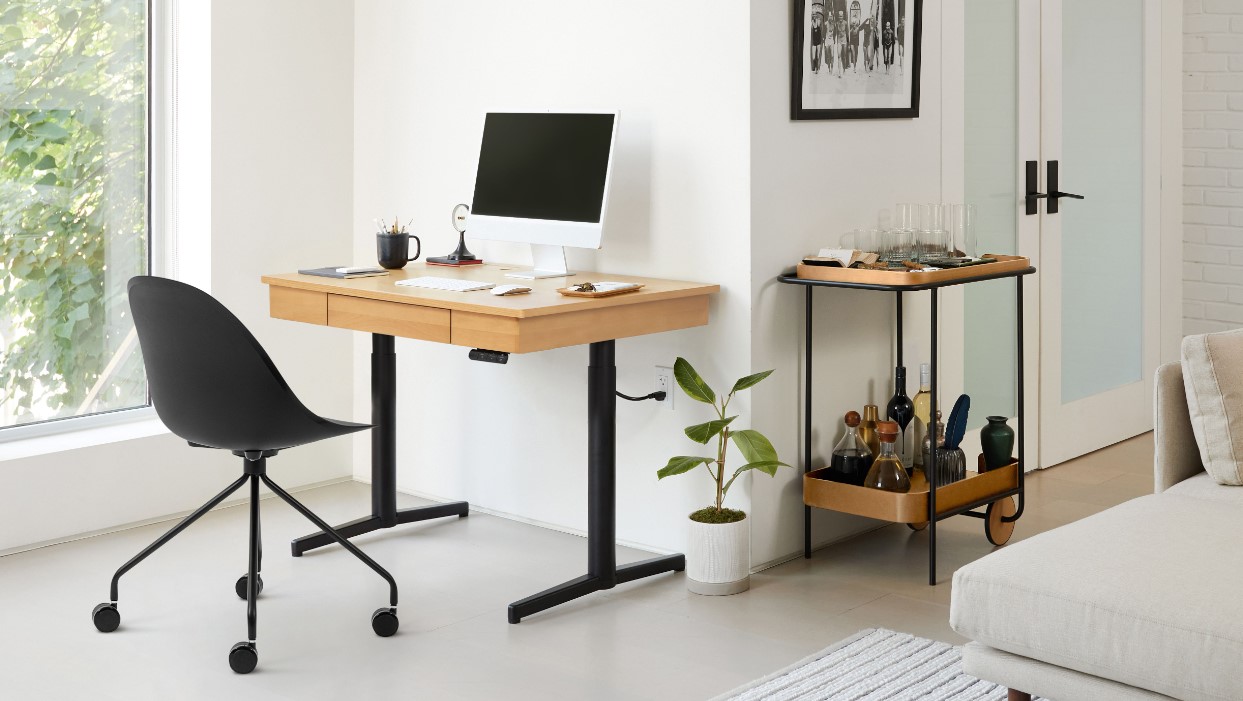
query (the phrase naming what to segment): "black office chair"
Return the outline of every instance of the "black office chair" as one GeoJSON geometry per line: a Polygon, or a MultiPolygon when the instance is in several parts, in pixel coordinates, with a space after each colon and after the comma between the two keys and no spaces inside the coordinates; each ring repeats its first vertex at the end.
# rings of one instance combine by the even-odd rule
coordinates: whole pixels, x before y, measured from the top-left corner
{"type": "Polygon", "coordinates": [[[152,401],[159,416],[172,433],[188,441],[194,447],[223,449],[243,458],[242,476],[125,564],[112,576],[110,601],[96,606],[92,615],[95,628],[104,633],[115,631],[121,622],[117,606],[120,577],[246,483],[250,482],[249,572],[238,580],[234,591],[247,601],[248,639],[231,647],[228,663],[235,672],[247,674],[257,666],[256,635],[256,597],[262,589],[259,502],[259,481],[389,582],[390,605],[374,611],[371,621],[375,633],[386,638],[397,631],[399,623],[396,613],[398,594],[393,576],[270,479],[266,473],[266,460],[284,449],[368,429],[369,425],[329,420],[312,413],[296,397],[259,343],[236,317],[209,295],[182,282],[142,275],[128,281],[130,304],[144,359],[152,401]]]}

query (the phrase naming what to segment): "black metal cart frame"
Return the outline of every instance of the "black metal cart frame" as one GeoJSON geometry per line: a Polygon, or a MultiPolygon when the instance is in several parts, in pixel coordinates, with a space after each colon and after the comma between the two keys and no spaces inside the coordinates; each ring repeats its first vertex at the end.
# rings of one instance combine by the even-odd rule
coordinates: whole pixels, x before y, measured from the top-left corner
{"type": "MultiPolygon", "coordinates": [[[[1017,487],[939,514],[936,508],[936,470],[925,470],[928,483],[929,585],[936,585],[936,523],[958,514],[984,519],[986,514],[973,510],[997,500],[1018,496],[1018,506],[1014,515],[1001,517],[1008,523],[1017,521],[1023,516],[1025,503],[1024,458],[1025,419],[1024,370],[1024,328],[1023,277],[1036,272],[1034,266],[1019,270],[987,273],[944,281],[899,285],[805,279],[793,274],[779,275],[778,282],[805,286],[805,310],[803,468],[804,475],[812,470],[813,381],[813,293],[817,287],[840,288],[894,292],[896,300],[896,365],[903,366],[903,292],[930,291],[930,365],[931,375],[930,398],[930,415],[935,417],[938,406],[938,290],[945,287],[997,279],[1014,278],[1016,286],[1016,323],[1017,427],[1016,438],[1018,454],[1017,487]]],[[[811,530],[811,506],[804,505],[804,557],[810,559],[812,551],[811,530]]],[[[932,461],[935,466],[937,449],[934,441],[932,461]]]]}

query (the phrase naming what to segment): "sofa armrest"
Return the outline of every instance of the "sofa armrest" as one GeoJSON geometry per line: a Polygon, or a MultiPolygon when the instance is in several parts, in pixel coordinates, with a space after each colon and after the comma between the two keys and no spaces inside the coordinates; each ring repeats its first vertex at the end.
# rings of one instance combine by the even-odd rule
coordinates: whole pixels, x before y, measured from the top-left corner
{"type": "Polygon", "coordinates": [[[1154,468],[1155,472],[1155,491],[1159,493],[1179,482],[1194,476],[1204,470],[1190,420],[1181,364],[1174,362],[1159,367],[1156,373],[1154,406],[1155,446],[1154,468]]]}

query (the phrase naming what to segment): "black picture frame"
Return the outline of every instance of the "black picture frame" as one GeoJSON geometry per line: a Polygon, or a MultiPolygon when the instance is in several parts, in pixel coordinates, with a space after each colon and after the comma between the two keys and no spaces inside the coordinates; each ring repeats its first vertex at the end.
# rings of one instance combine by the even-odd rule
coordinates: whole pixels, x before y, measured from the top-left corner
{"type": "Polygon", "coordinates": [[[803,103],[803,86],[804,78],[803,51],[807,30],[805,26],[806,4],[814,0],[793,0],[791,47],[791,107],[790,118],[794,121],[852,119],[910,119],[919,117],[919,111],[923,16],[923,0],[911,0],[912,19],[911,52],[910,60],[911,80],[909,106],[889,108],[868,107],[864,108],[804,108],[803,103]]]}

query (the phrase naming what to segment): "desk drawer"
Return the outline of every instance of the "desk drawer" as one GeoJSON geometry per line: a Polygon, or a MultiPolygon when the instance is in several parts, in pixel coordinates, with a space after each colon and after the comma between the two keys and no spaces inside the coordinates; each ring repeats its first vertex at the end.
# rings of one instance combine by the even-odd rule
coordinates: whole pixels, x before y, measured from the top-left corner
{"type": "Polygon", "coordinates": [[[327,293],[291,288],[272,286],[270,290],[270,317],[319,325],[327,325],[327,293]]]}
{"type": "Polygon", "coordinates": [[[449,310],[340,295],[328,295],[327,310],[327,322],[329,326],[443,343],[450,342],[450,314],[449,310]]]}

